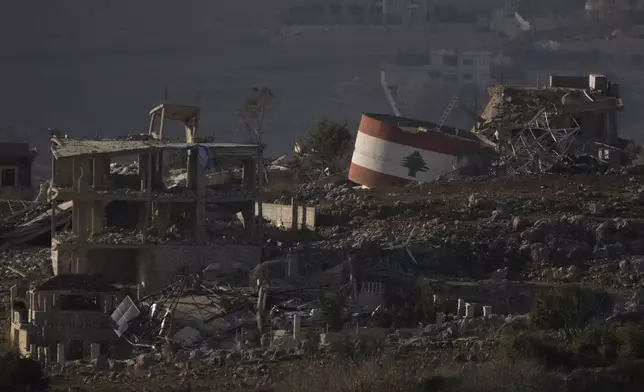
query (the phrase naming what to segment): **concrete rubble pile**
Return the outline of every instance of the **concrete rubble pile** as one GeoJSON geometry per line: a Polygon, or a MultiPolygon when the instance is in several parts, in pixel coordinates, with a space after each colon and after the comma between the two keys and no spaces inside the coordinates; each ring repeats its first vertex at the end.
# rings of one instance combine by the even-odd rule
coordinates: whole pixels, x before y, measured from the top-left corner
{"type": "MultiPolygon", "coordinates": [[[[236,388],[247,382],[268,383],[273,364],[305,358],[329,360],[344,356],[400,360],[419,353],[432,366],[469,366],[489,358],[499,340],[497,331],[530,325],[529,313],[537,295],[569,283],[600,284],[618,299],[609,320],[644,313],[644,180],[626,170],[607,171],[603,176],[544,175],[460,177],[452,175],[430,184],[412,184],[380,190],[358,188],[344,178],[317,180],[298,185],[276,202],[289,203],[293,200],[316,207],[316,230],[267,230],[255,217],[261,181],[240,179],[238,171],[220,171],[209,176],[195,163],[163,173],[134,164],[122,165],[95,158],[108,174],[115,187],[104,193],[122,202],[116,219],[104,208],[112,199],[98,197],[85,204],[80,186],[72,194],[79,200],[72,215],[89,217],[91,229],[82,223],[70,228],[72,202],[60,203],[52,226],[50,203],[31,203],[5,217],[0,227],[0,240],[5,244],[0,259],[0,288],[11,294],[1,298],[18,337],[39,329],[52,334],[87,328],[102,337],[79,344],[75,340],[47,342],[42,334],[18,341],[22,349],[44,364],[49,373],[68,380],[81,376],[83,385],[118,380],[136,385],[135,380],[180,380],[215,375],[236,388]],[[187,197],[173,202],[148,199],[130,204],[120,191],[136,197],[143,183],[151,184],[165,173],[165,193],[187,197]],[[43,317],[84,289],[93,299],[91,308],[64,310],[60,328],[52,328],[43,317]],[[52,248],[27,247],[29,242],[50,233],[52,248]],[[117,285],[80,270],[100,271],[126,283],[117,285]],[[123,342],[128,359],[106,358],[123,342]],[[112,226],[132,214],[139,218],[126,228],[112,226]],[[215,199],[206,219],[204,196],[215,199]],[[189,170],[196,183],[191,191],[185,189],[189,170]],[[192,190],[204,191],[191,205],[192,190]],[[134,204],[147,206],[145,211],[129,208],[134,204]],[[408,312],[411,299],[420,304],[408,312]],[[100,290],[87,286],[100,281],[100,290]]],[[[541,92],[497,93],[506,102],[496,115],[518,124],[535,118],[554,100],[602,101],[600,93],[551,89],[541,92]]],[[[244,157],[240,165],[252,176],[262,175],[258,146],[242,146],[229,154],[244,157]]],[[[483,129],[495,137],[508,130],[489,118],[483,129]]],[[[276,171],[293,170],[286,157],[270,165],[276,171]]],[[[515,158],[513,172],[535,172],[515,158]]],[[[141,162],[155,154],[151,149],[140,156],[141,162]]],[[[148,186],[146,195],[163,198],[148,186]]],[[[60,153],[65,153],[66,141],[59,141],[60,153]]]]}
{"type": "MultiPolygon", "coordinates": [[[[0,231],[0,243],[15,244],[20,244],[50,233],[51,227],[51,206],[47,203],[32,203],[29,208],[2,221],[0,231]]],[[[55,227],[61,227],[68,223],[71,217],[71,202],[60,204],[56,217],[55,227]]]]}
{"type": "Polygon", "coordinates": [[[493,165],[494,171],[504,175],[569,171],[595,171],[627,165],[638,158],[633,148],[634,144],[628,140],[620,138],[617,127],[617,112],[624,108],[617,84],[610,81],[604,75],[592,74],[587,77],[565,77],[551,76],[549,86],[516,86],[498,85],[489,87],[490,100],[473,128],[475,132],[496,144],[500,157],[493,165]]]}
{"type": "Polygon", "coordinates": [[[616,275],[621,284],[632,285],[641,281],[639,270],[643,253],[641,236],[644,231],[644,222],[634,217],[635,212],[643,209],[642,196],[644,192],[639,178],[621,174],[608,174],[597,179],[599,187],[587,185],[584,179],[572,180],[554,175],[513,180],[482,178],[461,183],[453,182],[405,188],[398,194],[354,189],[348,186],[327,186],[317,189],[304,185],[293,192],[319,201],[321,227],[316,231],[323,237],[315,246],[319,248],[338,249],[360,248],[373,243],[379,246],[378,258],[410,262],[410,258],[402,245],[408,242],[407,248],[417,259],[437,272],[467,276],[484,276],[502,269],[514,277],[518,270],[524,278],[555,282],[592,281],[606,283],[616,275]],[[402,200],[404,193],[413,194],[416,199],[411,201],[408,195],[402,200]]]}

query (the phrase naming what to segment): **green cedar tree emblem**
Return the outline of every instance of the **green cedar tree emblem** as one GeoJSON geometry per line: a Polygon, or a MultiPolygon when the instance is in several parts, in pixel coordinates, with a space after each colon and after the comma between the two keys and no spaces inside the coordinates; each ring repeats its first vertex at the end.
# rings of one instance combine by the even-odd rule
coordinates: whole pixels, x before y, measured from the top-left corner
{"type": "Polygon", "coordinates": [[[408,168],[408,176],[415,177],[418,172],[425,172],[429,169],[419,151],[415,151],[401,161],[401,166],[408,168]]]}

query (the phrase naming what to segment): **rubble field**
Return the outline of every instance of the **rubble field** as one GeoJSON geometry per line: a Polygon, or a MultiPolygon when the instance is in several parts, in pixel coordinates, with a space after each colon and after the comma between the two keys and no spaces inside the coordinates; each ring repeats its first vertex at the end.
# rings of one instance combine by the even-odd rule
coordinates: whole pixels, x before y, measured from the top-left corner
{"type": "Polygon", "coordinates": [[[401,188],[375,191],[328,185],[318,190],[304,185],[294,189],[294,195],[320,206],[318,233],[325,238],[319,246],[344,248],[361,246],[364,242],[397,243],[406,241],[413,230],[409,244],[419,264],[429,264],[435,274],[468,279],[498,277],[501,272],[511,273],[510,279],[546,281],[595,283],[616,288],[641,284],[641,274],[644,270],[644,249],[641,238],[644,233],[644,186],[640,175],[621,174],[585,175],[548,175],[535,177],[471,178],[445,180],[431,184],[416,184],[401,188]]]}
{"type": "MultiPolygon", "coordinates": [[[[359,252],[361,268],[367,273],[436,279],[463,285],[495,285],[501,282],[518,282],[539,284],[551,287],[575,283],[604,288],[626,299],[615,306],[615,312],[643,310],[644,244],[644,184],[640,174],[614,173],[602,175],[549,175],[517,177],[444,178],[433,184],[416,184],[381,190],[362,189],[346,183],[318,186],[306,184],[296,186],[277,201],[286,201],[293,197],[318,208],[318,227],[314,236],[290,236],[290,248],[303,256],[321,249],[359,252]]],[[[203,346],[141,353],[129,359],[116,360],[74,361],[64,365],[53,364],[46,367],[55,391],[222,391],[299,390],[294,387],[281,387],[296,370],[331,369],[346,358],[346,345],[379,357],[379,363],[420,357],[424,368],[457,368],[461,371],[489,358],[498,328],[524,322],[523,316],[495,315],[472,319],[452,319],[416,330],[387,329],[377,344],[357,347],[358,343],[318,344],[312,350],[310,338],[298,347],[220,349],[203,346]]],[[[1,273],[4,289],[12,281],[27,278],[16,273],[16,269],[30,275],[47,269],[48,255],[44,250],[26,246],[3,252],[1,273]]]]}

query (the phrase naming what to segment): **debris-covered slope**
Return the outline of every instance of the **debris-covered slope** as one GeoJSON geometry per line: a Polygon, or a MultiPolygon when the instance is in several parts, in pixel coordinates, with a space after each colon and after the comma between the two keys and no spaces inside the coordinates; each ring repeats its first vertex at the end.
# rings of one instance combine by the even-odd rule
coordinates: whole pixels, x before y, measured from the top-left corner
{"type": "Polygon", "coordinates": [[[593,175],[463,179],[377,191],[330,185],[318,189],[303,186],[295,190],[296,195],[320,206],[319,233],[325,238],[319,246],[346,248],[361,247],[365,241],[386,246],[404,243],[412,231],[409,247],[419,263],[437,273],[462,277],[479,278],[501,273],[511,278],[564,281],[590,280],[618,286],[639,282],[639,269],[644,270],[644,247],[641,239],[644,232],[644,187],[639,175],[612,174],[601,176],[593,175]]]}

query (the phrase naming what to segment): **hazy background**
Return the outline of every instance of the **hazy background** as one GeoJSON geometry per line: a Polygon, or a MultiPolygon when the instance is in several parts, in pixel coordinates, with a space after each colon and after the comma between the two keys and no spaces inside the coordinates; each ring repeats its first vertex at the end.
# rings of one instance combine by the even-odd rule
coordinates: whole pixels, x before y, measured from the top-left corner
{"type": "MultiPolygon", "coordinates": [[[[244,140],[235,113],[251,86],[268,85],[279,98],[279,105],[273,117],[268,144],[269,154],[276,155],[290,150],[294,139],[305,135],[322,115],[357,123],[360,114],[354,99],[350,110],[338,98],[338,84],[366,79],[377,89],[377,62],[370,71],[369,57],[345,59],[331,58],[332,46],[322,51],[304,53],[270,44],[271,35],[277,26],[278,7],[271,7],[269,2],[238,0],[227,2],[199,0],[178,1],[162,0],[58,1],[6,0],[0,15],[0,129],[4,139],[28,140],[37,145],[44,157],[47,146],[47,128],[58,128],[71,135],[108,136],[147,132],[149,109],[162,101],[164,86],[168,88],[168,100],[175,103],[196,104],[198,93],[203,111],[200,134],[214,134],[222,141],[244,140]]],[[[379,89],[374,98],[377,107],[367,102],[362,105],[364,111],[379,111],[387,108],[384,96],[379,89]]],[[[44,170],[39,164],[35,171],[44,170]]]]}
{"type": "MultiPolygon", "coordinates": [[[[621,21],[601,26],[584,18],[583,0],[567,3],[566,11],[534,15],[534,11],[520,9],[535,24],[556,22],[555,14],[583,19],[578,28],[565,21],[556,30],[524,34],[508,45],[509,40],[497,32],[479,32],[473,23],[446,23],[433,30],[422,24],[411,26],[294,26],[280,30],[280,16],[290,7],[318,0],[130,0],[91,1],[87,0],[5,0],[0,13],[0,140],[28,141],[37,146],[41,154],[34,169],[37,178],[49,177],[48,128],[56,128],[73,136],[111,136],[147,132],[149,109],[162,102],[166,85],[169,102],[202,106],[201,136],[214,134],[219,141],[243,141],[246,137],[235,115],[252,86],[269,86],[280,100],[265,138],[271,157],[290,152],[295,139],[305,137],[324,114],[337,121],[347,121],[354,132],[362,112],[392,112],[377,79],[384,64],[395,63],[399,53],[448,49],[489,50],[496,57],[504,53],[513,56],[515,79],[511,79],[509,70],[503,70],[500,78],[506,83],[530,84],[547,79],[550,73],[584,76],[589,72],[604,72],[621,84],[626,110],[620,116],[620,134],[642,141],[643,112],[637,109],[644,101],[644,70],[624,60],[633,53],[644,57],[644,39],[632,40],[623,49],[607,38],[626,26],[621,21]],[[534,51],[535,47],[554,39],[566,45],[581,46],[578,51],[534,51]],[[602,39],[591,41],[593,34],[602,39]]],[[[398,89],[405,116],[438,122],[450,99],[457,94],[461,103],[482,109],[487,100],[484,86],[468,96],[460,86],[426,85],[411,78],[398,89]]],[[[462,10],[479,9],[478,15],[487,18],[507,2],[497,0],[453,0],[439,0],[450,5],[458,3],[462,10]]],[[[469,129],[474,121],[459,109],[450,114],[447,124],[469,129]]],[[[500,81],[493,74],[491,83],[500,81]]],[[[561,4],[553,0],[544,3],[561,4]]]]}

